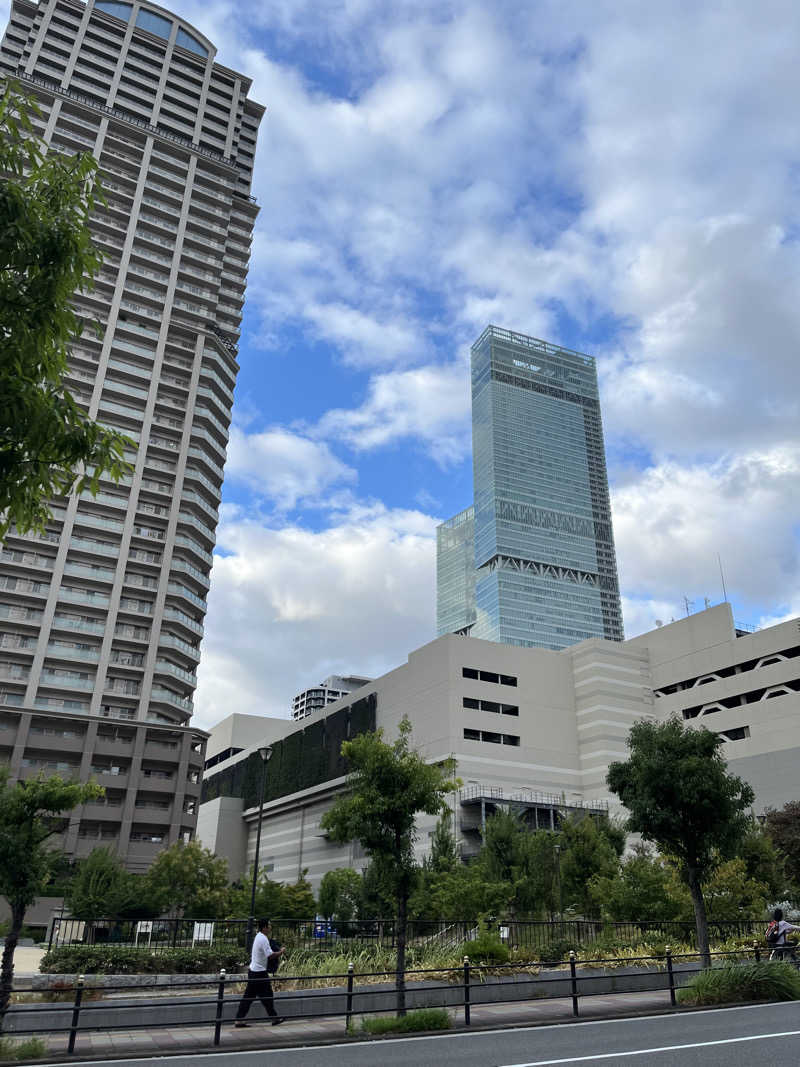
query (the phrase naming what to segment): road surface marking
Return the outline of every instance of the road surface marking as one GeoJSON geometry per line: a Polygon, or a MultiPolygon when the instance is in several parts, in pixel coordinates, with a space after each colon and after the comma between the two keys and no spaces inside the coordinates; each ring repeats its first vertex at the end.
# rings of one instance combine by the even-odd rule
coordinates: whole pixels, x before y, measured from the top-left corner
{"type": "Polygon", "coordinates": [[[715,1046],[759,1040],[783,1038],[791,1036],[800,1036],[800,1030],[717,1040],[628,1051],[618,1051],[609,1053],[544,1060],[532,1061],[525,1063],[503,1065],[503,1067],[547,1067],[560,1064],[574,1064],[586,1062],[654,1054],[666,1052],[715,1046]]]}

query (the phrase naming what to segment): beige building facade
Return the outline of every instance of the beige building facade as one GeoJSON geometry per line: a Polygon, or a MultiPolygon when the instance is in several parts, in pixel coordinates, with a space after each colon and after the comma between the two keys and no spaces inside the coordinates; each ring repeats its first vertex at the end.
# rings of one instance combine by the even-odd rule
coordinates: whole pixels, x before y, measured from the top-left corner
{"type": "MultiPolygon", "coordinates": [[[[560,651],[520,648],[453,635],[443,636],[410,654],[408,661],[359,692],[374,695],[375,725],[394,737],[403,714],[410,716],[414,742],[430,762],[454,756],[463,786],[453,799],[456,832],[465,857],[477,850],[482,819],[499,805],[513,801],[532,825],[547,827],[558,809],[619,810],[604,781],[609,763],[627,757],[626,741],[631,725],[641,718],[663,719],[672,714],[725,736],[724,753],[732,769],[751,783],[756,793],[755,812],[800,796],[800,777],[795,773],[800,750],[800,619],[751,634],[736,630],[729,605],[723,604],[625,642],[592,639],[560,651]]],[[[321,817],[344,786],[343,775],[269,800],[265,805],[260,860],[276,880],[294,880],[304,869],[315,887],[326,870],[341,866],[361,867],[366,862],[356,846],[329,843],[319,826],[321,817]]],[[[252,864],[259,807],[229,794],[201,804],[198,837],[207,845],[224,851],[235,873],[252,864]],[[233,826],[248,827],[235,849],[230,848],[233,826]]],[[[348,697],[305,720],[304,729],[348,708],[348,697]]],[[[246,748],[208,773],[205,789],[217,774],[248,758],[253,749],[246,748]]],[[[419,825],[419,855],[426,853],[433,820],[424,818],[419,825]]],[[[297,733],[297,723],[286,722],[284,736],[297,733]]]]}

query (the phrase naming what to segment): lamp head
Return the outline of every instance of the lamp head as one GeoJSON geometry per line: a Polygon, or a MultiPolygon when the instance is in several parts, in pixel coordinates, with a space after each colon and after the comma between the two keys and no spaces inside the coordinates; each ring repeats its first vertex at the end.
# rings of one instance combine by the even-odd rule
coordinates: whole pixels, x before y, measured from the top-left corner
{"type": "Polygon", "coordinates": [[[265,763],[268,762],[271,757],[273,751],[272,746],[263,746],[258,749],[259,754],[261,758],[265,763]]]}

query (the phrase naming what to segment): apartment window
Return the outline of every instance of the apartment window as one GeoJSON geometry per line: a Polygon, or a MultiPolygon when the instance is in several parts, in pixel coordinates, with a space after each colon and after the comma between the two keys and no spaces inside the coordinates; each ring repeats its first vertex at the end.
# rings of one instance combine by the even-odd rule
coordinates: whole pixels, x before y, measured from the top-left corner
{"type": "Polygon", "coordinates": [[[750,737],[750,726],[744,726],[742,727],[732,728],[728,730],[720,731],[720,736],[729,741],[736,741],[745,739],[750,737]]]}
{"type": "Polygon", "coordinates": [[[136,27],[149,31],[155,35],[168,40],[170,35],[171,27],[171,21],[151,11],[141,8],[138,13],[136,20],[136,27]]]}
{"type": "Polygon", "coordinates": [[[132,5],[114,0],[95,0],[95,9],[108,13],[126,22],[129,20],[132,9],[132,5]]]}

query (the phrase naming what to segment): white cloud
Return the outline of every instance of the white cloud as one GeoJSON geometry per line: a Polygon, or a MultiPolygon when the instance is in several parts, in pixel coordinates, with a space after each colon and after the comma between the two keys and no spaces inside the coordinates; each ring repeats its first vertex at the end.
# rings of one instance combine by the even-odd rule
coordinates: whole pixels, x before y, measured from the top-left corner
{"type": "Polygon", "coordinates": [[[256,714],[286,715],[292,695],[332,673],[356,673],[374,677],[405,661],[409,651],[435,637],[434,519],[416,511],[389,510],[379,506],[356,509],[319,533],[293,526],[273,530],[250,520],[224,515],[218,538],[225,555],[215,559],[196,701],[198,725],[211,725],[234,709],[256,714]]]}
{"type": "Polygon", "coordinates": [[[442,466],[463,459],[470,449],[470,399],[468,373],[462,363],[439,366],[428,366],[406,371],[377,375],[372,378],[367,398],[361,407],[351,410],[338,409],[327,412],[317,425],[317,432],[323,436],[343,440],[357,450],[371,449],[403,439],[416,439],[430,447],[431,458],[442,466]]]}
{"type": "Polygon", "coordinates": [[[259,496],[268,497],[278,509],[291,509],[301,502],[307,504],[317,502],[324,490],[336,484],[355,483],[357,476],[356,471],[336,458],[324,442],[313,441],[298,434],[276,427],[260,432],[247,433],[234,425],[231,430],[225,476],[234,482],[243,482],[259,496]]]}
{"type": "MultiPolygon", "coordinates": [[[[800,494],[800,449],[797,445],[731,457],[709,464],[682,466],[672,461],[649,469],[639,478],[611,494],[621,585],[632,602],[656,602],[661,619],[668,609],[675,618],[684,614],[682,603],[685,595],[699,608],[707,595],[714,603],[722,598],[717,554],[722,557],[729,596],[733,592],[748,617],[762,602],[779,607],[800,602],[800,557],[796,527],[800,494]]],[[[626,632],[631,632],[631,620],[626,618],[626,632]]]]}

